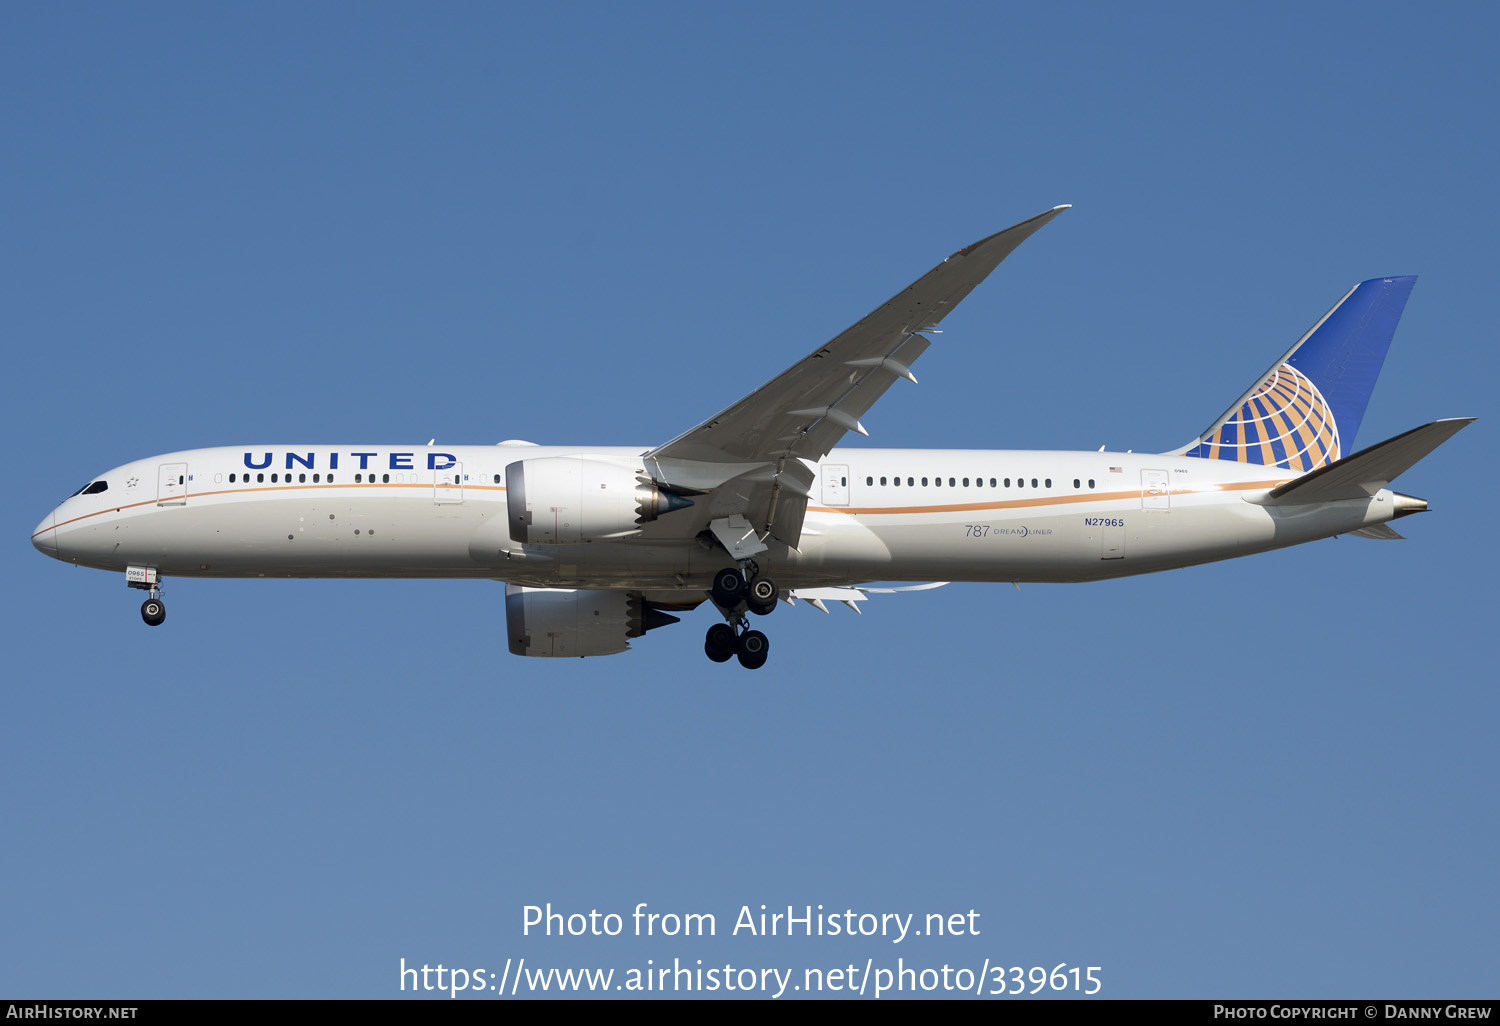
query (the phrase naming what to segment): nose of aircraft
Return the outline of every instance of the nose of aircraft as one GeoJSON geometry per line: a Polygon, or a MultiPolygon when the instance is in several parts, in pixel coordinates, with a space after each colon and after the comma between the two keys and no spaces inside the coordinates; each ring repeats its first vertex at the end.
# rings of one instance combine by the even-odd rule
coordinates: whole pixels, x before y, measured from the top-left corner
{"type": "Polygon", "coordinates": [[[40,551],[47,555],[56,557],[57,553],[55,521],[55,510],[46,516],[36,527],[32,536],[33,545],[40,551]]]}

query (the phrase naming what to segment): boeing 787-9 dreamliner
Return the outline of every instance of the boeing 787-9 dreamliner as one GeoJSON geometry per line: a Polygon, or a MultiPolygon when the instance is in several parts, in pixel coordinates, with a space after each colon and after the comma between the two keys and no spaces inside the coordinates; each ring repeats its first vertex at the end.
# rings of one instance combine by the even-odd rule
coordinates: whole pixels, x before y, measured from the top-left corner
{"type": "Polygon", "coordinates": [[[1388,484],[1473,419],[1441,419],[1356,452],[1352,444],[1414,278],[1376,278],[1356,284],[1203,432],[1167,453],[836,448],[845,433],[867,434],[860,420],[890,386],[909,380],[943,318],[1026,239],[1068,208],[1059,206],[960,250],[851,327],[763,386],[670,441],[652,446],[542,446],[514,440],[487,446],[264,444],[186,450],[138,460],[97,475],[44,518],[31,537],[36,549],[65,562],[125,573],[128,585],[148,591],[141,615],[153,627],[166,618],[159,590],[165,577],[485,578],[503,582],[509,650],[538,657],[598,656],[626,651],[630,642],[708,600],[719,615],[705,637],[708,658],[760,668],[768,657],[769,639],[750,625],[783,601],[856,605],[870,594],[935,586],[872,588],[870,581],[1084,582],[1183,567],[1345,534],[1377,539],[1400,538],[1389,522],[1427,508],[1426,501],[1389,490],[1388,484]]]}

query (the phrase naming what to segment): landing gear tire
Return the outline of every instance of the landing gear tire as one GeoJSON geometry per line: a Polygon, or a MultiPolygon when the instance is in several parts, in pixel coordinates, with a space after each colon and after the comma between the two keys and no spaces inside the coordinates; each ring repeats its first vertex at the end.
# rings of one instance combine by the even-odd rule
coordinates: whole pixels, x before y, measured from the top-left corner
{"type": "Polygon", "coordinates": [[[711,590],[711,597],[721,607],[732,610],[743,598],[746,590],[745,578],[737,568],[731,568],[720,571],[715,576],[711,590]]]}
{"type": "Polygon", "coordinates": [[[737,640],[733,629],[728,623],[717,623],[708,629],[705,641],[705,652],[710,660],[721,663],[727,661],[735,654],[737,640]]]}
{"type": "Polygon", "coordinates": [[[150,626],[157,626],[164,622],[166,613],[164,603],[158,598],[149,598],[141,605],[141,614],[144,622],[150,626]]]}
{"type": "Polygon", "coordinates": [[[747,600],[753,610],[756,605],[767,607],[766,611],[774,607],[778,596],[778,587],[775,581],[768,577],[757,577],[749,585],[747,600]]]}
{"type": "Polygon", "coordinates": [[[736,654],[741,665],[748,669],[757,669],[764,665],[767,660],[769,652],[769,640],[761,631],[749,630],[739,636],[736,647],[736,654]]]}

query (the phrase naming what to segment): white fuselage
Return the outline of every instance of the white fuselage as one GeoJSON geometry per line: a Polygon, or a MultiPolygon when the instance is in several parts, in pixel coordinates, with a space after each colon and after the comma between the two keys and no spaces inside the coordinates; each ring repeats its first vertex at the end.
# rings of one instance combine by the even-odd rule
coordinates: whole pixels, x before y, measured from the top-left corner
{"type": "MultiPolygon", "coordinates": [[[[64,561],[109,570],[148,565],[165,577],[358,577],[487,578],[536,587],[612,588],[703,593],[715,571],[731,562],[723,550],[691,538],[655,541],[649,536],[565,545],[524,545],[511,541],[506,514],[505,467],[518,460],[570,455],[637,467],[644,448],[503,446],[272,445],[211,448],[172,453],[128,464],[100,476],[107,490],[70,497],[41,523],[32,537],[37,548],[64,561]]],[[[1262,506],[1256,500],[1297,474],[1275,468],[1177,456],[1058,451],[835,449],[820,463],[797,550],[775,542],[760,560],[784,587],[852,584],[877,580],[1084,581],[1144,573],[1238,556],[1361,529],[1393,518],[1392,494],[1302,507],[1262,506]]]]}

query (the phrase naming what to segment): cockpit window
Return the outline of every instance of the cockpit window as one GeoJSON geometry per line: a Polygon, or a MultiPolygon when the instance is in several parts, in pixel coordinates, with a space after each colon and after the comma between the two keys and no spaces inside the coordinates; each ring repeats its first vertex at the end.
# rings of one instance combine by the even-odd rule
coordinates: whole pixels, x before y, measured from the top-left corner
{"type": "Polygon", "coordinates": [[[81,494],[90,495],[101,493],[107,490],[108,486],[107,481],[101,480],[89,484],[82,490],[81,494]]]}
{"type": "Polygon", "coordinates": [[[82,494],[84,490],[88,488],[93,482],[89,482],[84,485],[77,490],[73,493],[71,493],[69,497],[75,497],[82,494]]]}

